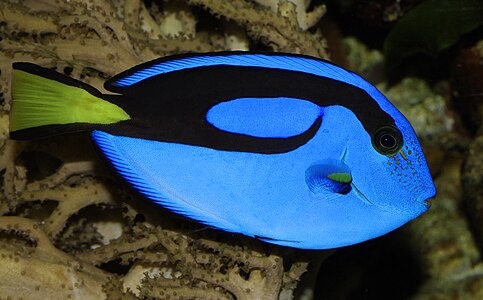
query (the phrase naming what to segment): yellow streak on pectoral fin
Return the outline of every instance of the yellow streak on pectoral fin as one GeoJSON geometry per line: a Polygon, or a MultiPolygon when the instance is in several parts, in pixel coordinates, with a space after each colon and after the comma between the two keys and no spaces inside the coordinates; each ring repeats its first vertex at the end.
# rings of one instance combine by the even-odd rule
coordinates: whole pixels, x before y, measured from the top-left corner
{"type": "Polygon", "coordinates": [[[331,173],[333,174],[329,174],[327,177],[335,181],[342,183],[349,183],[352,181],[352,177],[351,176],[349,173],[331,173]]]}

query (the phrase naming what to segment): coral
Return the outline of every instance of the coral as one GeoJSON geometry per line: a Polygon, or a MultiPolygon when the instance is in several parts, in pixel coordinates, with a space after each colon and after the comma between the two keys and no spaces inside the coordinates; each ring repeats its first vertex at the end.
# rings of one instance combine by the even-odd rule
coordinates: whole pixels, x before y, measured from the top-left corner
{"type": "Polygon", "coordinates": [[[468,154],[468,158],[466,161],[464,166],[463,181],[467,211],[470,216],[472,223],[480,249],[483,249],[483,171],[483,134],[481,134],[476,138],[474,139],[469,148],[468,154]]]}
{"type": "Polygon", "coordinates": [[[454,128],[455,120],[454,114],[449,108],[450,97],[447,92],[449,89],[447,81],[443,81],[430,87],[427,82],[422,79],[413,77],[407,77],[395,84],[389,85],[386,79],[382,78],[377,78],[375,74],[380,70],[383,63],[383,56],[380,51],[369,49],[358,41],[353,37],[349,37],[343,40],[348,53],[347,57],[350,68],[372,82],[409,120],[417,133],[419,138],[427,142],[430,140],[435,143],[439,143],[450,135],[454,128]]]}
{"type": "Polygon", "coordinates": [[[252,3],[242,0],[225,1],[207,0],[188,0],[187,2],[193,5],[201,5],[215,15],[220,15],[228,19],[233,20],[239,24],[244,25],[248,35],[252,39],[261,41],[275,51],[302,53],[322,58],[328,57],[324,40],[318,32],[312,34],[302,30],[298,23],[297,18],[296,6],[291,2],[281,2],[278,7],[278,14],[267,8],[259,7],[252,3]]]}
{"type": "Polygon", "coordinates": [[[469,224],[464,214],[459,208],[462,200],[461,169],[462,159],[455,157],[449,157],[441,175],[436,181],[436,186],[439,193],[433,204],[431,209],[424,218],[410,223],[407,229],[411,232],[411,245],[414,252],[421,260],[421,271],[426,279],[415,299],[479,299],[483,297],[483,263],[473,235],[469,229],[469,224]]]}
{"type": "Polygon", "coordinates": [[[399,110],[408,117],[412,125],[418,133],[418,137],[426,140],[430,139],[435,140],[441,139],[445,135],[452,131],[455,121],[451,111],[448,109],[449,97],[445,91],[448,90],[448,82],[442,82],[432,88],[423,80],[416,78],[407,77],[396,85],[389,88],[382,84],[378,86],[399,110]]]}
{"type": "Polygon", "coordinates": [[[477,44],[471,47],[467,47],[460,50],[458,54],[452,63],[451,75],[452,79],[452,86],[454,89],[456,104],[462,111],[462,117],[466,124],[474,131],[480,129],[483,117],[483,88],[481,84],[483,80],[483,71],[481,67],[483,60],[483,40],[480,40],[477,44]]]}
{"type": "Polygon", "coordinates": [[[57,249],[51,242],[49,238],[37,223],[25,218],[10,216],[12,217],[2,216],[0,220],[0,230],[11,235],[12,241],[8,241],[4,235],[0,245],[0,256],[2,263],[0,270],[0,289],[2,298],[14,298],[31,299],[45,297],[59,299],[97,299],[106,297],[106,293],[103,289],[114,276],[81,261],[57,249]]]}
{"type": "Polygon", "coordinates": [[[379,67],[383,62],[383,56],[381,52],[374,49],[368,49],[367,47],[354,37],[348,37],[343,40],[343,44],[345,49],[347,53],[347,60],[351,70],[360,74],[365,78],[369,80],[372,78],[371,73],[379,67]]]}
{"type": "Polygon", "coordinates": [[[309,0],[291,0],[287,1],[275,0],[255,0],[253,1],[263,6],[269,7],[273,12],[277,12],[278,10],[285,11],[288,9],[292,9],[288,3],[289,2],[295,4],[295,9],[297,22],[299,29],[306,30],[314,26],[320,19],[324,15],[326,11],[325,5],[320,5],[316,7],[309,12],[307,12],[311,1],[309,0]]]}
{"type": "Polygon", "coordinates": [[[483,70],[480,68],[483,61],[483,40],[480,40],[475,46],[461,49],[453,64],[453,85],[455,90],[457,105],[462,109],[462,118],[466,123],[470,129],[476,131],[476,138],[471,142],[468,152],[468,158],[464,164],[463,183],[465,198],[465,206],[479,243],[480,251],[483,250],[483,146],[483,89],[481,83],[483,79],[483,70]]]}
{"type": "Polygon", "coordinates": [[[309,261],[300,257],[288,265],[279,249],[264,249],[259,241],[236,237],[175,218],[119,186],[109,170],[99,161],[86,135],[78,134],[31,142],[17,142],[8,139],[8,114],[10,107],[10,92],[11,64],[15,61],[26,61],[52,68],[88,83],[104,92],[102,85],[106,78],[145,61],[175,53],[226,50],[249,50],[251,38],[271,49],[305,53],[327,58],[324,40],[319,33],[310,33],[305,30],[323,15],[323,7],[305,15],[300,13],[300,4],[281,3],[280,9],[265,8],[248,1],[150,1],[148,5],[138,0],[31,0],[15,1],[0,1],[0,83],[2,103],[0,114],[0,165],[2,185],[0,207],[0,298],[8,297],[66,299],[194,298],[217,299],[276,299],[280,296],[290,299],[309,261]],[[210,22],[221,24],[221,30],[198,29],[200,8],[206,8],[212,15],[210,22]]]}

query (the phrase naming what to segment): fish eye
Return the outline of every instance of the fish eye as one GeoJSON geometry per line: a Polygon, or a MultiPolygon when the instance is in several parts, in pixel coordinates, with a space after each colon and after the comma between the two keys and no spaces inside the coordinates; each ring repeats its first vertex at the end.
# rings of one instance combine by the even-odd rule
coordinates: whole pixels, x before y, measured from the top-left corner
{"type": "Polygon", "coordinates": [[[399,130],[392,126],[383,126],[376,130],[372,137],[372,143],[374,148],[380,153],[384,155],[391,156],[395,155],[402,147],[403,143],[402,135],[399,130]]]}

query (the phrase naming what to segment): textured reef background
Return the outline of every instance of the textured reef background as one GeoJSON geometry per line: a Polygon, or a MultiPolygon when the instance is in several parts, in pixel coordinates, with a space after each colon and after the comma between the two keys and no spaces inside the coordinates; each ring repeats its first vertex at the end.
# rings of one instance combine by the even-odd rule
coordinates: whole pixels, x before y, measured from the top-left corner
{"type": "Polygon", "coordinates": [[[0,0],[0,181],[0,299],[293,299],[483,299],[483,265],[481,259],[483,240],[483,48],[481,29],[461,33],[448,49],[443,49],[431,58],[417,55],[385,73],[382,40],[419,1],[335,1],[283,0],[166,0],[0,0]],[[249,49],[301,53],[331,60],[359,73],[375,84],[410,120],[423,144],[438,191],[430,211],[402,228],[381,238],[335,251],[303,251],[269,245],[253,239],[212,230],[173,215],[145,201],[122,184],[98,157],[86,134],[77,134],[30,142],[16,142],[8,139],[11,62],[26,61],[52,68],[102,89],[103,82],[112,75],[145,61],[175,53],[249,49]]]}

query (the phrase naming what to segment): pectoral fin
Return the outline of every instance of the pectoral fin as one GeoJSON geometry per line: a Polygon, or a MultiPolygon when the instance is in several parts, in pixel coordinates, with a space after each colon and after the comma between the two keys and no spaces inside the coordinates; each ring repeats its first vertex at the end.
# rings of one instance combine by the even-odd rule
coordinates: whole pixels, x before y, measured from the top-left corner
{"type": "Polygon", "coordinates": [[[347,194],[351,189],[351,185],[352,179],[349,167],[339,160],[331,159],[326,159],[324,160],[316,161],[306,170],[305,175],[306,183],[310,191],[316,195],[322,194],[328,191],[340,194],[347,194]]]}

